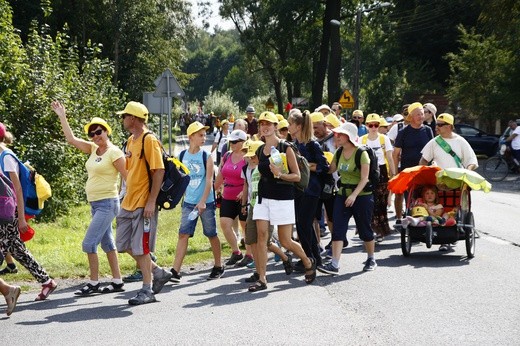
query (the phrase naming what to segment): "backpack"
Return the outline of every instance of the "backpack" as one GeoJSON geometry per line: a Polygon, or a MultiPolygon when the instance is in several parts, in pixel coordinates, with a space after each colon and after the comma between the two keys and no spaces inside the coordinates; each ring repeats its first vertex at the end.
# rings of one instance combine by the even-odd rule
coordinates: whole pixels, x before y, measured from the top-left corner
{"type": "MultiPolygon", "coordinates": [[[[380,177],[380,172],[377,157],[373,149],[364,145],[360,145],[356,151],[355,156],[355,164],[357,169],[361,171],[361,156],[363,151],[366,151],[370,159],[369,170],[369,175],[368,177],[369,181],[364,188],[363,191],[368,192],[374,191],[379,183],[380,177]]],[[[342,153],[343,147],[339,147],[336,152],[335,155],[336,166],[338,166],[339,160],[342,153]]],[[[340,188],[342,184],[341,185],[341,180],[338,180],[338,188],[340,188]]]]}
{"type": "Polygon", "coordinates": [[[52,194],[50,186],[42,176],[38,174],[34,168],[27,164],[22,163],[18,157],[10,150],[6,148],[0,155],[0,168],[5,175],[4,162],[5,155],[10,155],[17,161],[19,169],[19,177],[24,199],[24,210],[25,214],[35,216],[40,214],[43,208],[43,202],[51,196],[52,194]]]}
{"type": "MultiPolygon", "coordinates": [[[[184,194],[190,181],[189,170],[181,161],[167,154],[161,144],[161,146],[163,163],[165,168],[165,172],[161,186],[157,197],[156,204],[159,208],[159,210],[164,209],[169,210],[175,208],[184,194]]],[[[152,180],[149,165],[144,153],[144,145],[145,137],[153,132],[148,132],[143,135],[141,153],[140,158],[145,158],[145,163],[149,178],[149,187],[151,190],[152,180]]]]}
{"type": "Polygon", "coordinates": [[[5,224],[10,223],[14,221],[16,208],[17,204],[16,200],[16,196],[12,182],[0,171],[0,224],[5,224]]]}

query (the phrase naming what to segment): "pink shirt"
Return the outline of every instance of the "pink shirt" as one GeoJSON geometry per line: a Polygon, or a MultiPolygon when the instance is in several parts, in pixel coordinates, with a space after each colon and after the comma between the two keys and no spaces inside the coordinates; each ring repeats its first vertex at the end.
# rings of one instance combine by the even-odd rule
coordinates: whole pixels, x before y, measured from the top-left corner
{"type": "Polygon", "coordinates": [[[236,200],[238,194],[242,191],[244,183],[244,179],[241,177],[242,167],[246,165],[246,161],[243,159],[236,163],[232,163],[232,155],[230,151],[228,155],[226,152],[225,158],[225,162],[222,167],[221,171],[224,181],[224,185],[223,198],[227,200],[236,200]]]}

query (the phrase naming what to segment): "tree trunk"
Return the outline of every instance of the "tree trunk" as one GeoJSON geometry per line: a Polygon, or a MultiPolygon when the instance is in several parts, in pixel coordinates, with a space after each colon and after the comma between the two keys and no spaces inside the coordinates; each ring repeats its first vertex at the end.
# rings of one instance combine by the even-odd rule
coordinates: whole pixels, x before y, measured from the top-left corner
{"type": "MultiPolygon", "coordinates": [[[[328,67],[328,104],[332,106],[332,103],[337,102],[342,92],[340,83],[341,81],[341,53],[340,30],[340,26],[332,25],[330,27],[330,55],[328,67]]],[[[341,0],[330,1],[333,5],[331,10],[333,18],[339,21],[340,17],[341,0]]]]}
{"type": "Polygon", "coordinates": [[[313,109],[322,103],[324,81],[327,69],[327,65],[329,49],[330,37],[331,31],[330,33],[331,26],[330,22],[333,18],[333,9],[334,5],[337,0],[327,0],[324,14],[322,32],[322,38],[320,46],[320,56],[318,61],[314,65],[314,79],[312,85],[312,90],[311,103],[309,108],[313,109]]]}

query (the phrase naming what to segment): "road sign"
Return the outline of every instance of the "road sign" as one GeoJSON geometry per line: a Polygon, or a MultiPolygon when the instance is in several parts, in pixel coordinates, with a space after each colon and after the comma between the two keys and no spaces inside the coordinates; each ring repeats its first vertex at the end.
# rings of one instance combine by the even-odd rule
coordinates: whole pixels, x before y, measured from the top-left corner
{"type": "Polygon", "coordinates": [[[354,108],[354,104],[355,102],[354,98],[348,89],[346,89],[342,94],[339,100],[338,101],[344,109],[345,108],[354,108]]]}
{"type": "Polygon", "coordinates": [[[181,99],[185,96],[185,94],[170,70],[166,69],[155,81],[156,86],[157,86],[153,96],[158,97],[173,97],[181,99]]]}

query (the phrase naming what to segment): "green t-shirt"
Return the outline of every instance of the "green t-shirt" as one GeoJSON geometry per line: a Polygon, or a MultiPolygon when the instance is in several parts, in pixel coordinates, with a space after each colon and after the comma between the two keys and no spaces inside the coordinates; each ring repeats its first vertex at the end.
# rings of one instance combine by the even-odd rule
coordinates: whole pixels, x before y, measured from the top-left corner
{"type": "MultiPolygon", "coordinates": [[[[355,162],[355,157],[358,147],[348,159],[345,159],[342,151],[339,159],[337,167],[337,171],[340,178],[341,185],[352,185],[357,186],[361,178],[361,171],[357,169],[355,162]]],[[[360,163],[363,164],[370,164],[370,159],[366,151],[361,154],[360,163]]],[[[349,196],[355,188],[347,187],[349,188],[340,188],[340,194],[349,196]]],[[[358,195],[368,195],[373,192],[367,191],[363,191],[358,195]]]]}
{"type": "Polygon", "coordinates": [[[257,167],[256,167],[252,170],[251,177],[251,187],[252,185],[251,194],[251,199],[249,203],[252,209],[255,206],[258,195],[258,186],[261,176],[261,175],[257,167]]]}

